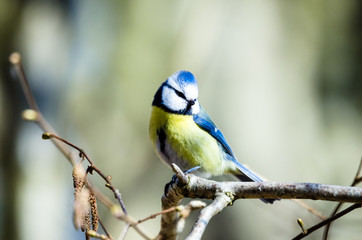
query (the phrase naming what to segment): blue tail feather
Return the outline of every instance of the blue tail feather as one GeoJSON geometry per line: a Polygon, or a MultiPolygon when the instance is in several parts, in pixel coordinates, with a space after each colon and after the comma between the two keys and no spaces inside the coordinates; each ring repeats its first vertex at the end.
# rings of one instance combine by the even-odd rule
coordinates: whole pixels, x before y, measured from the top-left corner
{"type": "MultiPolygon", "coordinates": [[[[248,179],[249,179],[249,181],[259,182],[263,182],[263,180],[257,175],[240,163],[234,159],[232,161],[234,162],[236,166],[243,175],[245,175],[245,178],[248,179]]],[[[244,181],[248,181],[246,180],[241,180],[244,181]]]]}
{"type": "MultiPolygon", "coordinates": [[[[242,174],[235,174],[235,175],[240,181],[251,182],[263,182],[263,180],[258,176],[240,163],[234,159],[231,161],[233,161],[241,173],[242,174]]],[[[271,204],[276,200],[281,200],[279,199],[259,199],[265,203],[269,203],[271,204]]]]}

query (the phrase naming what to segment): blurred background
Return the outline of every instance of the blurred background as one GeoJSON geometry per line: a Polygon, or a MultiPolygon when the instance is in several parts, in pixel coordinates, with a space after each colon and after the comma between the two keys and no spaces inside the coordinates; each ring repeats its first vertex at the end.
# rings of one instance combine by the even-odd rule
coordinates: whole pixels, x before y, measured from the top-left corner
{"type": "MultiPolygon", "coordinates": [[[[352,181],[362,154],[362,2],[357,0],[337,1],[329,0],[311,1],[247,1],[188,0],[122,1],[0,0],[0,239],[84,239],[84,234],[74,229],[72,222],[73,190],[71,177],[72,167],[50,142],[41,140],[42,133],[35,124],[21,120],[21,110],[28,108],[17,80],[11,77],[8,57],[12,51],[20,51],[29,81],[43,114],[60,135],[84,149],[104,173],[111,175],[115,186],[120,190],[129,214],[138,220],[161,210],[160,200],[165,184],[171,179],[172,171],[157,159],[148,137],[148,124],[153,96],[160,84],[174,72],[182,69],[192,71],[199,82],[200,102],[223,132],[239,160],[272,181],[289,182],[312,182],[343,185],[349,185],[352,181]]],[[[320,221],[294,202],[286,200],[268,206],[257,200],[240,200],[212,219],[203,239],[289,239],[301,232],[295,218],[302,218],[307,228],[320,221]]],[[[330,239],[360,239],[362,221],[359,209],[334,223],[330,239]]],[[[125,224],[114,219],[105,208],[101,207],[101,216],[112,235],[118,237],[125,224]]],[[[317,201],[305,201],[328,216],[336,203],[317,201]]],[[[160,219],[156,218],[141,225],[154,237],[159,231],[160,219]]],[[[182,239],[186,236],[198,213],[189,218],[182,239]]],[[[126,239],[142,239],[131,228],[126,239]]],[[[305,239],[321,239],[322,231],[318,231],[305,239]]],[[[99,178],[91,177],[112,198],[99,178]]]]}

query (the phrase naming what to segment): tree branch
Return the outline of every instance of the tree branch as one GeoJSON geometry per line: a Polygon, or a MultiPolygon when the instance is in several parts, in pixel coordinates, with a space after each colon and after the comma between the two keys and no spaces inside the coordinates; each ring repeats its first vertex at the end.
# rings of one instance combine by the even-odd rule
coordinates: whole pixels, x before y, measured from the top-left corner
{"type": "MultiPolygon", "coordinates": [[[[207,219],[205,226],[198,228],[194,227],[193,232],[188,236],[194,239],[200,239],[195,237],[197,232],[202,230],[207,224],[210,218],[220,211],[220,205],[225,207],[233,201],[237,199],[252,198],[275,199],[303,199],[322,200],[344,202],[357,203],[362,204],[362,188],[331,185],[312,183],[282,183],[264,182],[260,183],[254,182],[218,182],[201,178],[191,174],[185,174],[174,164],[173,169],[176,173],[177,179],[173,179],[166,187],[164,195],[162,197],[162,205],[163,209],[167,209],[171,207],[179,205],[183,198],[199,198],[214,199],[214,202],[204,209],[198,219],[207,219]],[[212,211],[208,212],[210,208],[216,208],[212,211]]],[[[180,231],[178,223],[179,216],[174,212],[163,215],[161,222],[161,230],[159,234],[159,239],[175,239],[180,231]]]]}
{"type": "Polygon", "coordinates": [[[217,194],[217,196],[212,203],[203,209],[200,214],[190,233],[186,239],[187,240],[194,240],[201,239],[202,236],[211,218],[221,212],[227,206],[232,204],[233,200],[232,196],[228,196],[224,194],[219,193],[221,194],[217,194]]]}

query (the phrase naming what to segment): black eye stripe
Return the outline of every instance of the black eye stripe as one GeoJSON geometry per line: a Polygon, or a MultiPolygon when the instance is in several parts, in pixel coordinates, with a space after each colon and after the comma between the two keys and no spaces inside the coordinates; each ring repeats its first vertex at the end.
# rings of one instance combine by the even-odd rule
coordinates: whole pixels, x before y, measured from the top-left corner
{"type": "Polygon", "coordinates": [[[170,85],[168,84],[166,84],[164,85],[170,88],[175,91],[176,94],[180,97],[186,100],[187,100],[185,95],[181,92],[176,89],[170,85]]]}
{"type": "Polygon", "coordinates": [[[177,89],[174,89],[177,95],[182,98],[185,99],[186,99],[185,95],[181,92],[176,90],[177,89]]]}

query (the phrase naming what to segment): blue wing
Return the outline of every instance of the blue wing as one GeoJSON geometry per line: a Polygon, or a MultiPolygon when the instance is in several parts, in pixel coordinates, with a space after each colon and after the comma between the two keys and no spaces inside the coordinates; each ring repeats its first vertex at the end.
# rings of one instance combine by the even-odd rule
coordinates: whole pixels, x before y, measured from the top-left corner
{"type": "Polygon", "coordinates": [[[196,124],[215,138],[222,146],[225,152],[233,158],[235,159],[234,155],[231,149],[222,133],[216,126],[213,122],[210,117],[205,110],[201,107],[200,108],[200,112],[197,114],[193,116],[193,119],[196,124]]]}
{"type": "Polygon", "coordinates": [[[223,149],[227,154],[226,156],[228,160],[233,161],[242,174],[243,175],[235,175],[242,181],[251,181],[262,182],[263,180],[258,176],[247,168],[237,161],[231,149],[222,133],[216,126],[212,121],[210,117],[204,109],[200,107],[200,112],[196,115],[192,116],[196,124],[211,135],[220,143],[223,148],[223,149]]]}

